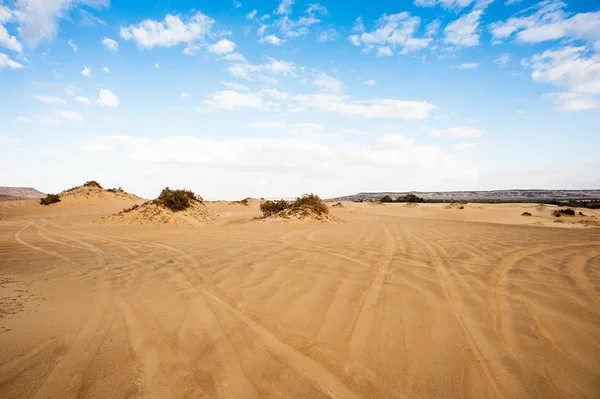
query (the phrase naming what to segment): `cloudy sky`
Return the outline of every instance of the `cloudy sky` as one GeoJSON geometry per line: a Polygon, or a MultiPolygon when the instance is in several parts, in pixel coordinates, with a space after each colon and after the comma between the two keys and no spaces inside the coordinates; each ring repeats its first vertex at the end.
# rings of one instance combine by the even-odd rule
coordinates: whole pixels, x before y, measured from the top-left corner
{"type": "Polygon", "coordinates": [[[554,188],[577,189],[600,188],[600,1],[459,0],[361,1],[244,0],[135,2],[124,0],[0,0],[0,185],[33,186],[45,192],[57,192],[92,179],[152,198],[164,186],[191,188],[207,198],[292,197],[309,191],[328,197],[364,191],[467,190],[522,188],[554,188]]]}

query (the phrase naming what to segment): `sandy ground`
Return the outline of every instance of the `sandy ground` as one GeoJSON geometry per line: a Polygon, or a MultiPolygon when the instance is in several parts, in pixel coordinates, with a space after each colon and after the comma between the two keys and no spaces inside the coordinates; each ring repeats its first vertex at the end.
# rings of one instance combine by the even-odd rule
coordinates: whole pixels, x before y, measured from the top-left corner
{"type": "Polygon", "coordinates": [[[537,210],[535,205],[470,205],[461,211],[434,204],[411,208],[398,204],[381,206],[347,203],[332,213],[348,222],[339,224],[250,222],[259,212],[255,201],[250,208],[221,202],[208,205],[222,216],[219,223],[200,227],[146,227],[103,224],[96,221],[134,203],[97,201],[40,206],[30,201],[0,202],[0,398],[234,397],[339,398],[600,398],[600,228],[586,228],[574,218],[549,228],[522,224],[555,225],[548,209],[537,210]],[[519,216],[529,210],[532,217],[519,216]]]}

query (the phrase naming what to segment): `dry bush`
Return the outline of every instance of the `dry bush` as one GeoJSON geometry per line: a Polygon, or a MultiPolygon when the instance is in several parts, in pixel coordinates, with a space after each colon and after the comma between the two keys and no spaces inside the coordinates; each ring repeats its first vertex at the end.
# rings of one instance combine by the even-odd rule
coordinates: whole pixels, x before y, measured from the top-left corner
{"type": "Polygon", "coordinates": [[[307,207],[314,211],[319,215],[324,214],[329,214],[329,209],[325,203],[318,195],[312,193],[310,194],[305,194],[301,197],[296,199],[296,201],[290,206],[293,208],[307,207]]]}
{"type": "Polygon", "coordinates": [[[174,212],[182,211],[190,207],[192,202],[196,201],[198,202],[202,202],[202,198],[195,195],[195,193],[189,190],[171,190],[168,186],[162,190],[159,196],[156,200],[157,203],[164,206],[174,212]]]}
{"type": "Polygon", "coordinates": [[[531,216],[533,215],[529,212],[523,212],[521,216],[531,216]]]}
{"type": "Polygon", "coordinates": [[[282,199],[281,200],[275,201],[268,200],[260,204],[260,209],[265,217],[274,215],[288,208],[291,205],[286,201],[282,199]]]}
{"type": "Polygon", "coordinates": [[[553,212],[553,216],[558,217],[559,217],[562,215],[575,216],[575,211],[572,209],[569,208],[565,209],[556,210],[553,212]]]}
{"type": "Polygon", "coordinates": [[[61,200],[59,195],[57,194],[46,194],[48,195],[44,198],[40,199],[40,204],[43,205],[49,205],[60,202],[61,200]]]}
{"type": "Polygon", "coordinates": [[[82,186],[87,187],[95,187],[101,189],[102,189],[102,186],[96,181],[95,181],[91,180],[93,181],[88,181],[82,186]]]}

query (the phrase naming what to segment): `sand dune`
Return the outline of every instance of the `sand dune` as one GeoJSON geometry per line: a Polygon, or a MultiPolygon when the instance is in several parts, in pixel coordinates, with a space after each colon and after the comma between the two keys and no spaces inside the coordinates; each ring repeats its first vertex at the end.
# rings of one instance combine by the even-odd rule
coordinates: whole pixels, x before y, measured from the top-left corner
{"type": "Polygon", "coordinates": [[[410,208],[398,203],[381,206],[348,202],[331,212],[348,223],[251,223],[259,214],[257,200],[246,206],[206,203],[213,212],[223,215],[218,222],[197,227],[107,224],[94,223],[140,201],[103,198],[44,207],[32,201],[0,201],[0,398],[147,397],[433,398],[597,398],[600,391],[600,230],[579,222],[597,220],[599,213],[585,210],[586,216],[560,217],[565,222],[555,224],[551,206],[470,204],[460,211],[432,203],[410,208]]]}

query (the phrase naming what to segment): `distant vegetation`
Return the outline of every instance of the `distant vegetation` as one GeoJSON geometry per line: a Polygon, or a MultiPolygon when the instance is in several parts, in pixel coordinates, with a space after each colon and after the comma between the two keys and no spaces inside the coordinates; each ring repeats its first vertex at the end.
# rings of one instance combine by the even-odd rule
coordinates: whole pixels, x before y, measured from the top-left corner
{"type": "Polygon", "coordinates": [[[105,191],[107,191],[113,193],[124,193],[124,190],[120,187],[118,188],[110,188],[105,191]]]}
{"type": "Polygon", "coordinates": [[[284,200],[272,201],[265,201],[260,205],[260,209],[265,217],[267,216],[271,216],[288,209],[294,210],[295,209],[307,209],[312,211],[319,215],[329,214],[329,209],[319,196],[311,193],[312,194],[305,194],[301,197],[297,198],[294,202],[288,202],[284,200]]]}
{"type": "Polygon", "coordinates": [[[40,199],[40,204],[43,205],[49,205],[60,202],[61,200],[59,195],[57,194],[49,194],[44,198],[40,199]]]}
{"type": "Polygon", "coordinates": [[[562,215],[575,216],[575,211],[572,209],[569,208],[565,209],[556,210],[553,212],[553,216],[558,217],[559,217],[562,215]]]}
{"type": "Polygon", "coordinates": [[[168,186],[162,190],[159,196],[155,201],[159,204],[164,206],[174,212],[182,211],[190,207],[192,202],[196,201],[201,203],[203,200],[200,196],[196,196],[195,192],[188,190],[171,190],[168,186]]]}
{"type": "Polygon", "coordinates": [[[390,203],[394,202],[403,203],[422,203],[426,201],[424,199],[413,194],[408,194],[404,196],[400,196],[394,200],[391,196],[387,195],[383,197],[380,201],[384,203],[390,203]]]}

